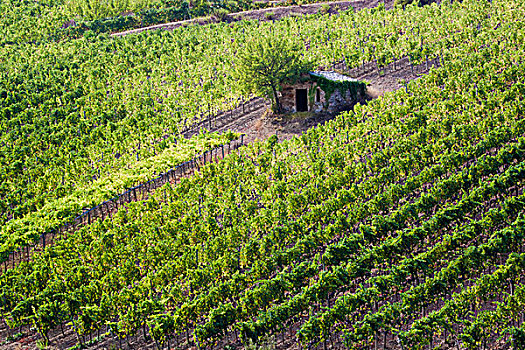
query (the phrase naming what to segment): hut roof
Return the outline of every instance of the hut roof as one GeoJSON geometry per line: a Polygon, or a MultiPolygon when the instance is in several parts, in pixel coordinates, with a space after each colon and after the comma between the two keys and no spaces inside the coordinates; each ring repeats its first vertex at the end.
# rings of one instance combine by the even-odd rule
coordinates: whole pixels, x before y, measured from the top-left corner
{"type": "Polygon", "coordinates": [[[352,78],[336,72],[332,71],[312,71],[314,72],[309,72],[310,75],[318,77],[321,77],[331,81],[339,82],[346,81],[353,81],[357,82],[358,80],[352,78]]]}

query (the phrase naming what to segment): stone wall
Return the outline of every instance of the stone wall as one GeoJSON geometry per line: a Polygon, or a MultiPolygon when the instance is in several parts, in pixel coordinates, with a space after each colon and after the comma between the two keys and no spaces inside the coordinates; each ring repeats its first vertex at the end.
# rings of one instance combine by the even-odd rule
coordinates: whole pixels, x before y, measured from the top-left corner
{"type": "MultiPolygon", "coordinates": [[[[312,87],[313,83],[311,82],[307,82],[305,83],[301,83],[293,85],[283,85],[282,88],[280,100],[283,111],[288,113],[297,111],[296,106],[296,89],[307,89],[308,93],[312,87]]],[[[310,111],[310,105],[309,108],[310,111]]]]}
{"type": "Polygon", "coordinates": [[[280,95],[280,100],[284,113],[292,113],[297,111],[296,106],[296,89],[307,89],[308,103],[308,111],[315,113],[319,113],[324,112],[334,114],[344,110],[347,110],[357,102],[361,102],[364,98],[364,96],[357,96],[357,99],[354,98],[349,90],[348,90],[343,93],[337,89],[327,98],[327,94],[317,86],[317,83],[313,82],[300,83],[292,85],[283,85],[280,95]],[[320,98],[317,102],[316,90],[320,90],[320,98]]]}
{"type": "Polygon", "coordinates": [[[357,100],[348,89],[343,95],[340,90],[336,89],[331,95],[328,102],[325,106],[325,111],[330,114],[335,114],[344,110],[348,110],[351,107],[358,102],[362,102],[364,100],[364,96],[360,96],[360,93],[357,97],[357,100]]]}
{"type": "Polygon", "coordinates": [[[314,100],[309,102],[311,102],[310,111],[317,113],[323,112],[325,110],[326,100],[326,93],[321,89],[314,83],[313,99],[314,100]],[[316,96],[316,90],[320,90],[320,100],[317,100],[316,96]]]}

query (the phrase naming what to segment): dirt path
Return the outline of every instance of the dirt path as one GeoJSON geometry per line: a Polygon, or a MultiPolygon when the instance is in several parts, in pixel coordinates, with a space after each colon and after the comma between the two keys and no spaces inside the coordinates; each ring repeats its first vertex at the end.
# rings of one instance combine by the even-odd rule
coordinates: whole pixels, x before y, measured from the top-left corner
{"type": "MultiPolygon", "coordinates": [[[[264,9],[239,12],[226,15],[225,22],[232,22],[244,20],[253,20],[268,21],[279,20],[285,17],[319,13],[327,4],[329,7],[327,13],[335,14],[348,9],[352,8],[357,11],[366,8],[371,8],[375,7],[380,3],[384,3],[387,10],[393,6],[394,0],[354,0],[352,1],[335,1],[318,3],[303,5],[298,5],[282,7],[272,7],[264,9]]],[[[111,34],[111,36],[123,36],[138,33],[145,31],[162,29],[163,30],[173,30],[181,26],[198,25],[204,25],[218,22],[213,16],[211,17],[201,17],[193,19],[167,23],[160,24],[143,28],[139,28],[111,34]]]]}
{"type": "Polygon", "coordinates": [[[370,70],[366,70],[364,71],[360,68],[353,69],[345,72],[347,74],[360,80],[369,82],[370,84],[368,88],[369,93],[373,99],[385,93],[397,90],[404,86],[400,83],[403,80],[407,82],[417,79],[427,74],[432,67],[438,67],[440,64],[439,60],[433,59],[418,65],[411,65],[408,58],[405,57],[390,64],[378,71],[376,67],[370,70]]]}
{"type": "MultiPolygon", "coordinates": [[[[224,131],[230,129],[233,131],[245,134],[245,142],[248,143],[258,140],[263,140],[273,135],[277,135],[280,141],[291,138],[304,132],[310,128],[322,123],[332,118],[329,116],[317,115],[309,113],[297,113],[293,115],[276,117],[272,116],[268,112],[271,104],[268,103],[262,107],[260,107],[249,114],[234,120],[230,123],[224,125],[220,128],[212,131],[224,131]]],[[[432,66],[437,66],[440,64],[436,61],[431,61],[418,65],[411,66],[407,58],[402,58],[394,63],[390,64],[380,71],[377,70],[377,66],[371,63],[357,69],[347,70],[341,65],[334,67],[336,69],[361,80],[369,82],[368,91],[369,98],[374,99],[388,92],[394,91],[403,87],[400,83],[401,80],[409,81],[417,79],[426,74],[432,66]]]]}

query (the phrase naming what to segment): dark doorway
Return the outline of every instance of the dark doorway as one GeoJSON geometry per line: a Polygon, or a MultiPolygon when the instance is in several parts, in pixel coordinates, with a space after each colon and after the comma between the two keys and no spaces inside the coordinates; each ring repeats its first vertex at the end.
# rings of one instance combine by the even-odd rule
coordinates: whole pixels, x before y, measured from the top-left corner
{"type": "Polygon", "coordinates": [[[297,112],[303,112],[308,111],[307,94],[307,89],[296,89],[296,108],[297,112]]]}

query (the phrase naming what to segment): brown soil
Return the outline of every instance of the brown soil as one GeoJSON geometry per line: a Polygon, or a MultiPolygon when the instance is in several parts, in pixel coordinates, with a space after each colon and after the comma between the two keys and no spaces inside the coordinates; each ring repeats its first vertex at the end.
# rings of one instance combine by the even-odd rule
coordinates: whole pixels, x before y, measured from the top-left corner
{"type": "MultiPolygon", "coordinates": [[[[225,22],[232,22],[246,20],[250,20],[269,21],[278,20],[288,16],[301,16],[309,14],[313,14],[326,10],[322,7],[329,6],[327,13],[335,14],[353,7],[355,11],[367,8],[374,8],[380,3],[384,3],[387,10],[393,6],[394,0],[354,0],[352,1],[337,1],[317,3],[305,5],[283,6],[272,7],[264,9],[232,13],[225,16],[225,22]]],[[[152,26],[125,31],[111,34],[113,36],[122,36],[130,34],[139,33],[144,31],[161,29],[164,30],[173,30],[181,26],[198,25],[204,25],[212,23],[217,23],[218,21],[215,17],[211,16],[181,21],[160,24],[152,26]]]]}
{"type": "Polygon", "coordinates": [[[273,135],[277,135],[280,141],[290,139],[294,136],[301,134],[310,128],[332,118],[333,116],[309,113],[298,113],[287,115],[274,115],[271,111],[271,106],[269,102],[265,101],[263,105],[254,111],[242,116],[228,124],[212,131],[222,132],[229,130],[245,134],[244,141],[247,143],[264,140],[273,135]]]}
{"type": "Polygon", "coordinates": [[[358,68],[346,72],[348,75],[353,76],[360,80],[369,82],[370,84],[367,90],[369,94],[373,99],[385,93],[397,90],[404,86],[399,82],[404,79],[406,82],[417,79],[427,74],[432,67],[439,67],[439,60],[429,60],[428,63],[424,63],[410,67],[409,59],[405,57],[397,61],[380,70],[376,68],[369,72],[365,70],[365,72],[361,73],[362,69],[358,68]]]}
{"type": "MultiPolygon", "coordinates": [[[[248,143],[257,140],[263,140],[273,135],[277,135],[280,140],[290,139],[294,136],[301,134],[310,128],[323,123],[333,117],[329,115],[318,115],[310,113],[296,113],[291,115],[277,116],[271,114],[270,109],[270,105],[268,102],[250,113],[232,121],[231,123],[224,124],[221,128],[213,130],[220,132],[230,129],[233,131],[246,134],[245,141],[248,143]]],[[[385,93],[393,91],[403,87],[400,83],[400,80],[411,81],[425,75],[432,66],[437,66],[439,62],[433,61],[428,63],[428,70],[426,63],[411,67],[406,57],[397,61],[395,65],[391,64],[380,71],[372,64],[365,65],[364,69],[362,68],[346,70],[341,65],[337,65],[332,69],[341,71],[360,80],[366,81],[370,84],[367,89],[367,94],[369,99],[377,98],[385,93]]]]}

